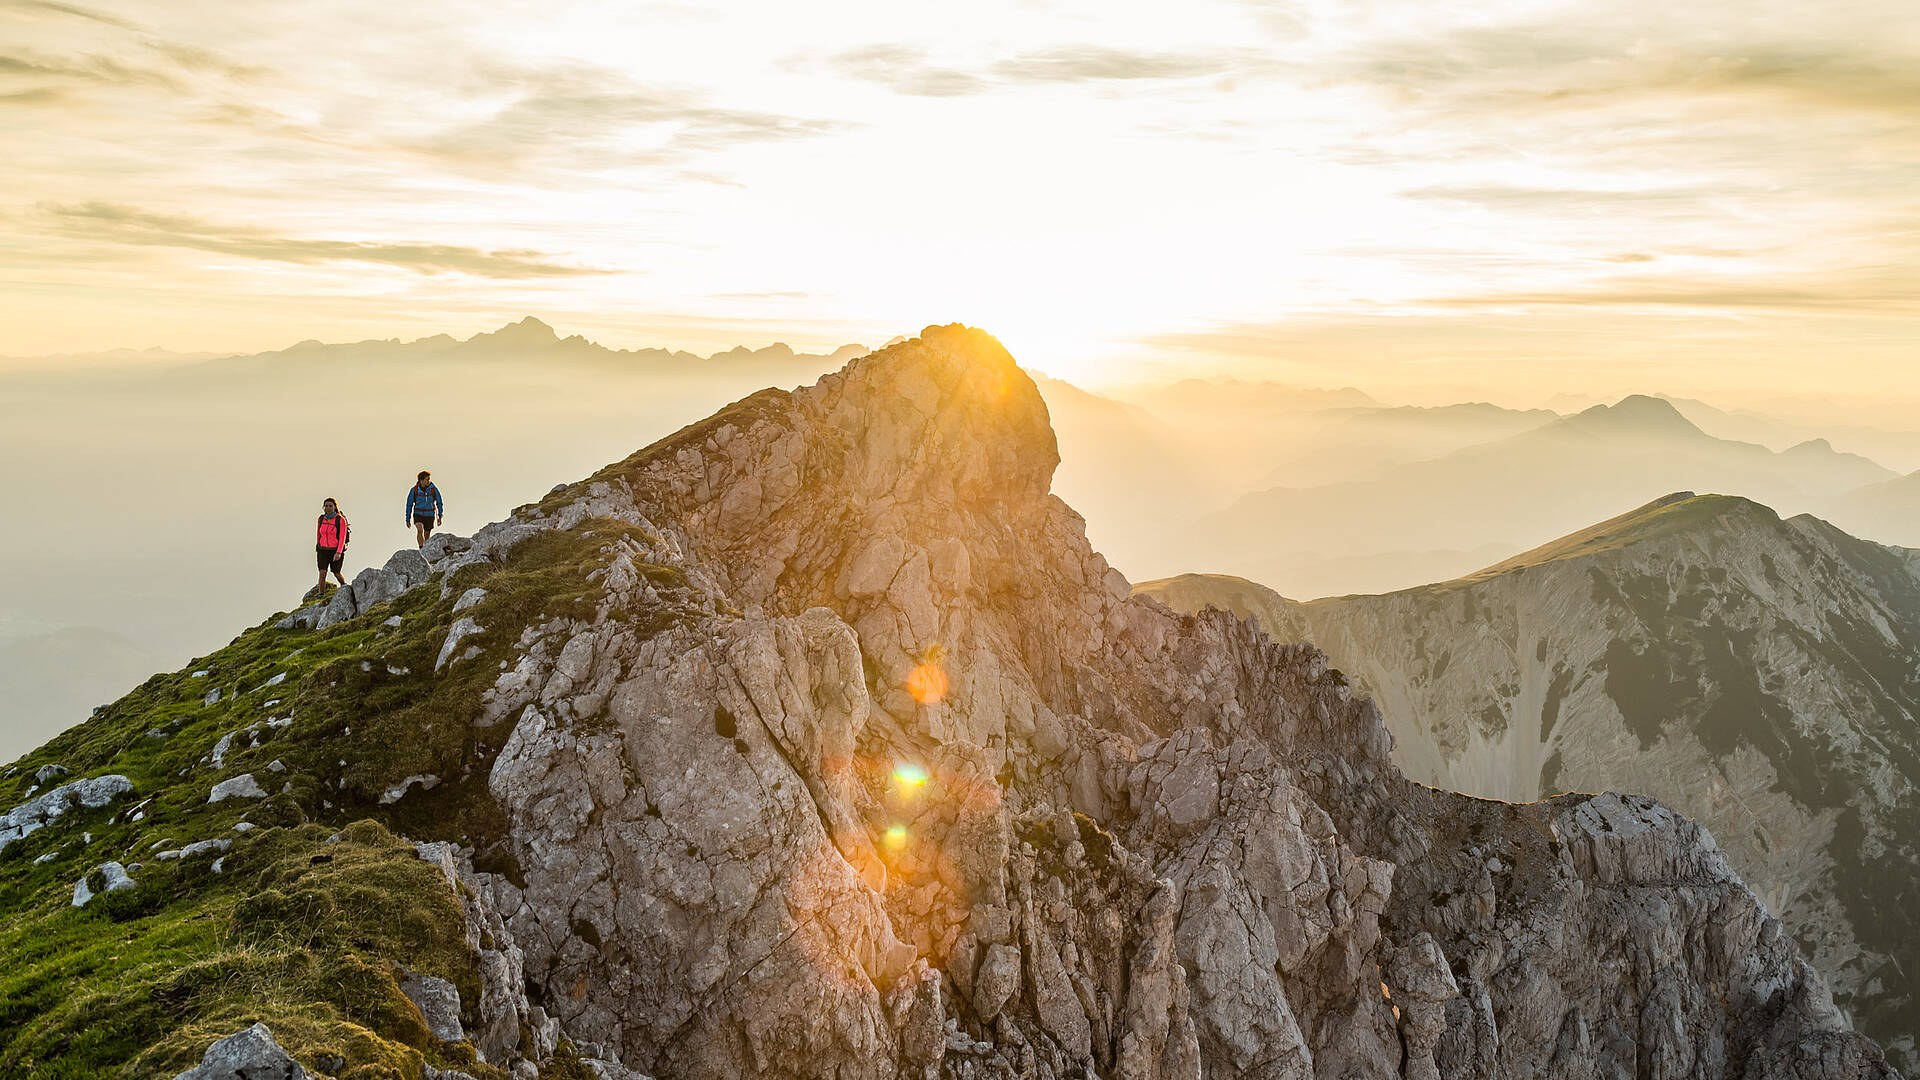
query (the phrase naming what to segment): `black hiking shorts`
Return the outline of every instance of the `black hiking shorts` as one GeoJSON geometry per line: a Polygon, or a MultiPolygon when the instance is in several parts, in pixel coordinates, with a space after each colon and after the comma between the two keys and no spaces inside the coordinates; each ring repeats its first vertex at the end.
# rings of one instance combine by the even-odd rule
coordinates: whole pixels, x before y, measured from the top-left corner
{"type": "Polygon", "coordinates": [[[418,527],[424,529],[424,534],[430,536],[435,528],[433,519],[431,515],[423,517],[417,516],[414,519],[414,524],[418,527]]]}
{"type": "Polygon", "coordinates": [[[345,550],[316,545],[316,559],[319,572],[323,574],[330,572],[338,574],[342,571],[345,550]]]}

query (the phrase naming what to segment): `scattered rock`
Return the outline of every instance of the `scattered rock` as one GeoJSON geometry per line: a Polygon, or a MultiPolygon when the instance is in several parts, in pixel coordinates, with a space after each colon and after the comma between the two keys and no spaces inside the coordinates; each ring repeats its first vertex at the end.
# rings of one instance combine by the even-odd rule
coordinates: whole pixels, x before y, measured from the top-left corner
{"type": "Polygon", "coordinates": [[[283,1049],[265,1024],[257,1023],[244,1031],[217,1041],[206,1051],[201,1064],[178,1075],[174,1080],[309,1080],[309,1073],[283,1049]]]}
{"type": "Polygon", "coordinates": [[[442,1041],[456,1041],[466,1038],[461,1022],[461,1000],[457,989],[450,981],[432,976],[411,975],[401,983],[401,990],[419,1009],[433,1038],[442,1041]]]}
{"type": "Polygon", "coordinates": [[[267,792],[262,789],[251,773],[246,773],[221,782],[213,786],[210,792],[208,803],[217,803],[231,797],[240,798],[267,798],[267,792]]]}
{"type": "Polygon", "coordinates": [[[450,629],[436,660],[435,672],[441,671],[454,655],[456,649],[465,638],[476,634],[483,633],[485,629],[471,617],[462,617],[454,622],[450,629]]]}
{"type": "Polygon", "coordinates": [[[8,845],[50,824],[76,807],[96,809],[104,806],[114,798],[132,790],[132,782],[125,775],[111,774],[77,781],[57,787],[15,807],[0,818],[0,851],[4,851],[8,845]]]}
{"type": "Polygon", "coordinates": [[[428,560],[419,549],[402,549],[395,552],[384,565],[383,571],[397,581],[402,592],[427,581],[433,572],[428,560]]]}
{"type": "Polygon", "coordinates": [[[417,552],[436,570],[444,569],[439,564],[472,548],[472,540],[451,533],[436,533],[417,552]]]}
{"type": "Polygon", "coordinates": [[[379,798],[380,805],[389,805],[398,801],[416,784],[424,791],[431,790],[440,783],[440,777],[428,774],[410,776],[385,790],[379,798]]]}
{"type": "Polygon", "coordinates": [[[482,587],[473,587],[462,593],[453,606],[453,611],[457,613],[467,610],[479,604],[487,596],[487,590],[482,587]]]}
{"type": "Polygon", "coordinates": [[[134,888],[137,884],[130,876],[127,868],[117,861],[110,861],[100,865],[76,881],[71,902],[72,907],[84,907],[97,895],[134,888]],[[98,889],[90,887],[90,881],[100,884],[98,889]]]}
{"type": "Polygon", "coordinates": [[[159,852],[154,857],[160,860],[182,860],[209,852],[226,852],[231,846],[232,840],[222,838],[206,840],[189,844],[183,847],[159,852]]]}

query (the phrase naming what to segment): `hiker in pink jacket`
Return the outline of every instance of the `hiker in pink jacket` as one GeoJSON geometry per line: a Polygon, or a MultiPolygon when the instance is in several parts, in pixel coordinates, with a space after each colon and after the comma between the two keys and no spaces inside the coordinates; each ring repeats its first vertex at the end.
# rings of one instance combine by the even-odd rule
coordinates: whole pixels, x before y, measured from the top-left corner
{"type": "Polygon", "coordinates": [[[350,525],[333,498],[326,498],[323,504],[323,512],[317,520],[316,553],[319,575],[316,590],[324,591],[330,570],[341,586],[348,584],[342,573],[345,550],[350,538],[350,525]]]}

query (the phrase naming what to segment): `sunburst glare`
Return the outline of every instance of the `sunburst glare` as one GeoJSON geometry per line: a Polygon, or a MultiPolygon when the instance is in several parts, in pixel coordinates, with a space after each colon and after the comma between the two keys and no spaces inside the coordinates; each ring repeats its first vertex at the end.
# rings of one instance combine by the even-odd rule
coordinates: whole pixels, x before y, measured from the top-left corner
{"type": "Polygon", "coordinates": [[[928,662],[917,665],[909,674],[906,687],[915,701],[923,705],[936,704],[945,698],[949,687],[948,675],[935,663],[928,662]]]}

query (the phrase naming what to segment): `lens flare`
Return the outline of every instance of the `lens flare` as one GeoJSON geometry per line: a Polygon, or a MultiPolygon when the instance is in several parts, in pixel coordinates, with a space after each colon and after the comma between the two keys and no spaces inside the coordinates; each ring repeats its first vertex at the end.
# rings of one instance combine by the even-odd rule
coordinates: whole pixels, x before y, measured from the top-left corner
{"type": "Polygon", "coordinates": [[[904,825],[896,824],[891,826],[886,830],[885,837],[886,846],[891,850],[900,850],[906,845],[908,838],[908,832],[904,825]]]}
{"type": "Polygon", "coordinates": [[[914,699],[922,705],[930,705],[940,702],[945,696],[948,690],[948,679],[946,673],[934,663],[921,663],[910,672],[907,681],[907,689],[914,699]]]}
{"type": "Polygon", "coordinates": [[[894,771],[894,776],[896,780],[905,791],[912,792],[922,787],[929,781],[929,775],[925,769],[917,765],[911,764],[899,764],[894,771]]]}

